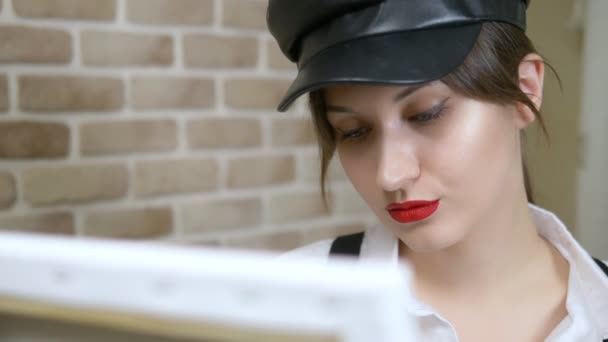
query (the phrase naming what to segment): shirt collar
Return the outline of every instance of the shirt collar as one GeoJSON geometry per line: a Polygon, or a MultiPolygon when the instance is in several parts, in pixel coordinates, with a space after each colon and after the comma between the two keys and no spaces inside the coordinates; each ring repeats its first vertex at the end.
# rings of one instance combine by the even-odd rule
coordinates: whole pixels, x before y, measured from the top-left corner
{"type": "Polygon", "coordinates": [[[608,338],[608,326],[601,324],[600,320],[605,320],[608,315],[608,277],[598,266],[592,258],[575,239],[562,221],[553,213],[537,206],[530,204],[530,208],[538,230],[539,234],[552,243],[568,262],[570,266],[569,279],[569,290],[566,302],[569,314],[573,320],[592,322],[598,329],[603,338],[608,338]]]}
{"type": "MultiPolygon", "coordinates": [[[[602,327],[599,320],[603,317],[608,317],[608,278],[587,253],[574,238],[561,220],[555,214],[532,204],[528,204],[539,234],[553,244],[562,255],[566,258],[570,265],[569,286],[567,305],[570,317],[574,320],[590,320],[599,328],[602,335],[608,337],[608,327],[602,327]]],[[[393,260],[396,264],[399,260],[398,251],[398,242],[391,232],[380,225],[374,225],[366,231],[361,248],[360,259],[393,260]]],[[[428,314],[430,309],[423,303],[414,303],[418,315],[428,314]]]]}

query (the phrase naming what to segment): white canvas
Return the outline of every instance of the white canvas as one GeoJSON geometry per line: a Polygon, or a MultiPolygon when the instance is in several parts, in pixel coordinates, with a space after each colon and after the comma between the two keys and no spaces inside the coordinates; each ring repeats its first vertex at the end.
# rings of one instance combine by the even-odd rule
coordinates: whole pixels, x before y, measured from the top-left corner
{"type": "Polygon", "coordinates": [[[339,336],[341,341],[352,342],[374,341],[399,342],[416,341],[416,327],[406,311],[405,304],[410,298],[409,286],[410,274],[406,267],[377,263],[365,263],[343,260],[327,263],[302,260],[278,261],[275,255],[249,252],[172,246],[156,243],[95,240],[7,233],[0,235],[0,311],[4,310],[1,298],[14,298],[85,310],[103,310],[194,322],[219,323],[225,326],[246,327],[280,332],[329,334],[339,336]]]}

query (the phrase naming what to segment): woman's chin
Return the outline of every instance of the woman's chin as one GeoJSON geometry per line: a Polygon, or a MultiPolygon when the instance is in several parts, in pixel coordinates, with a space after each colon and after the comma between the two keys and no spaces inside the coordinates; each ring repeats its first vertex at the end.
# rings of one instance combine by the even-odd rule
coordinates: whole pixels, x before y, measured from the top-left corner
{"type": "Polygon", "coordinates": [[[406,227],[400,226],[394,233],[409,251],[419,253],[432,253],[447,249],[459,243],[463,238],[463,234],[461,234],[452,226],[450,230],[442,229],[436,225],[431,223],[427,224],[422,224],[415,226],[406,227]]]}
{"type": "Polygon", "coordinates": [[[400,239],[404,244],[409,252],[418,253],[422,253],[426,254],[439,252],[440,251],[445,250],[454,245],[454,243],[450,243],[445,241],[423,241],[413,240],[415,241],[400,239]]]}

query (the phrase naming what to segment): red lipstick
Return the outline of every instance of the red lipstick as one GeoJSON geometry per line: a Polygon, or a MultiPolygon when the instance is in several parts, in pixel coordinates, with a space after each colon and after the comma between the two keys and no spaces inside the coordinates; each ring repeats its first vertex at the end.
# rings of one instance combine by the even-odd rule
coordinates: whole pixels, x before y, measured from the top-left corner
{"type": "Polygon", "coordinates": [[[400,203],[393,203],[388,205],[386,209],[394,220],[403,223],[408,223],[422,220],[431,216],[438,208],[439,204],[439,199],[434,201],[408,201],[400,203]]]}

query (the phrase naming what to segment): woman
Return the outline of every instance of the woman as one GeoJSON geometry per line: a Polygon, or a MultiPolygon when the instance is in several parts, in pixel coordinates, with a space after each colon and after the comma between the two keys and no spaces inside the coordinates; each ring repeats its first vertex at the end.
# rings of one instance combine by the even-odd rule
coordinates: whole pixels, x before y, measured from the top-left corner
{"type": "Polygon", "coordinates": [[[334,0],[270,0],[268,11],[268,27],[287,57],[298,64],[299,74],[278,107],[282,112],[301,94],[308,93],[322,155],[322,191],[327,166],[335,150],[352,184],[383,225],[369,229],[365,233],[314,244],[294,251],[291,255],[326,256],[331,252],[357,254],[362,258],[405,260],[415,268],[414,292],[417,298],[411,309],[419,319],[425,341],[596,341],[608,340],[608,278],[597,263],[579,246],[556,215],[531,204],[520,140],[521,132],[540,116],[545,65],[525,34],[526,0],[334,0]]]}

